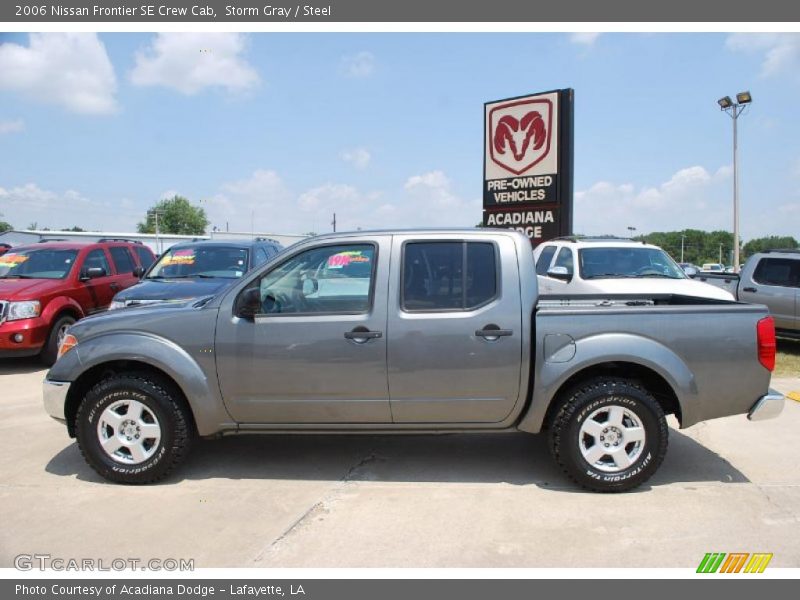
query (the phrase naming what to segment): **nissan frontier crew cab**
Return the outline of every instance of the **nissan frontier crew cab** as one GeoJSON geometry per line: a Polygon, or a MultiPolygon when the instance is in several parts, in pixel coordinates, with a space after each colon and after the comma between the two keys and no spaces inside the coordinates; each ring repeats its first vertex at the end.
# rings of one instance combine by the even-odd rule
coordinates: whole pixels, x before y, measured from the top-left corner
{"type": "Polygon", "coordinates": [[[657,470],[667,450],[666,415],[673,414],[683,428],[711,418],[745,414],[753,421],[776,416],[783,408],[784,397],[768,388],[775,357],[774,325],[764,306],[676,295],[539,299],[533,254],[526,236],[507,230],[357,232],[318,236],[297,244],[213,297],[121,309],[83,320],[71,327],[60,347],[60,357],[43,382],[46,412],[64,423],[90,465],[103,477],[121,483],[148,483],[163,478],[186,457],[194,438],[238,433],[343,432],[545,432],[554,458],[566,474],[583,487],[598,491],[624,491],[643,483],[657,470]]]}

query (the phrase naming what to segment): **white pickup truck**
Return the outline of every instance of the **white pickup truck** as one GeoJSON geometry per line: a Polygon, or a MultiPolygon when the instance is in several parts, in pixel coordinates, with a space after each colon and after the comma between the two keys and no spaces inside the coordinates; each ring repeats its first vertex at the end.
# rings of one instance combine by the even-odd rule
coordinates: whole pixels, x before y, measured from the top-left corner
{"type": "Polygon", "coordinates": [[[692,279],[680,267],[664,250],[657,246],[621,238],[597,238],[563,237],[540,244],[534,251],[540,294],[547,295],[647,294],[675,294],[715,300],[734,300],[734,296],[727,290],[692,279]]]}

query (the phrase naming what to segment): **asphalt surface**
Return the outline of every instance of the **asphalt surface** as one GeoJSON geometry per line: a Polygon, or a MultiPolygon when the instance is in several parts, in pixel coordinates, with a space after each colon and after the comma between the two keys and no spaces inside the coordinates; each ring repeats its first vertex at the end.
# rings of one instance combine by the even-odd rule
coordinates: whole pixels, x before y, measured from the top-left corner
{"type": "MultiPolygon", "coordinates": [[[[705,552],[774,552],[771,567],[800,567],[800,470],[798,466],[800,402],[789,401],[780,418],[755,424],[740,416],[707,422],[682,431],[671,429],[669,455],[651,482],[631,494],[601,495],[581,491],[564,478],[551,461],[544,438],[525,434],[420,436],[243,436],[200,442],[181,469],[161,484],[135,488],[105,483],[86,465],[64,427],[46,416],[41,405],[41,382],[45,372],[32,360],[0,360],[0,513],[4,518],[0,536],[0,567],[11,567],[17,554],[46,553],[58,558],[193,559],[197,567],[697,567],[705,552]]],[[[800,391],[800,378],[772,381],[782,392],[800,391]]]]}

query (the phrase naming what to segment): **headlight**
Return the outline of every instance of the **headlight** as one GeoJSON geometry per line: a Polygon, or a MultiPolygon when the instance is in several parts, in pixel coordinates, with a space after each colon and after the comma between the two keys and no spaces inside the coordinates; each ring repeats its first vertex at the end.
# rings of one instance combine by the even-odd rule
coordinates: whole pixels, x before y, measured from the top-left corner
{"type": "Polygon", "coordinates": [[[8,309],[7,320],[10,321],[38,317],[40,314],[41,306],[39,301],[23,301],[21,302],[9,302],[8,309]]]}
{"type": "Polygon", "coordinates": [[[124,301],[113,300],[110,304],[108,310],[113,310],[117,309],[124,308],[126,305],[124,301]]]}
{"type": "Polygon", "coordinates": [[[67,333],[63,338],[59,346],[58,350],[57,359],[60,358],[79,343],[75,336],[67,333]]]}

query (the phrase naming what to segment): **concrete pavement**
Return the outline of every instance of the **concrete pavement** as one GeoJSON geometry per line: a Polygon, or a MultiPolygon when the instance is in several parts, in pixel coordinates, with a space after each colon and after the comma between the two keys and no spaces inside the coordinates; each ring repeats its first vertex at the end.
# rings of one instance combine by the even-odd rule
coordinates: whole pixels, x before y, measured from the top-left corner
{"type": "MultiPolygon", "coordinates": [[[[196,567],[395,567],[695,567],[706,552],[774,552],[773,566],[800,567],[800,469],[797,462],[800,403],[790,401],[779,419],[752,424],[743,416],[710,421],[683,431],[671,430],[669,453],[659,472],[647,485],[633,493],[614,495],[587,494],[571,485],[552,464],[544,438],[522,434],[422,436],[245,436],[200,442],[186,464],[164,483],[141,488],[105,483],[86,465],[62,426],[44,415],[39,387],[44,373],[34,361],[4,361],[0,366],[0,514],[4,515],[0,546],[0,566],[10,566],[17,553],[45,553],[64,558],[194,558],[196,567]]],[[[775,380],[772,385],[782,391],[800,391],[800,379],[775,380]]]]}

